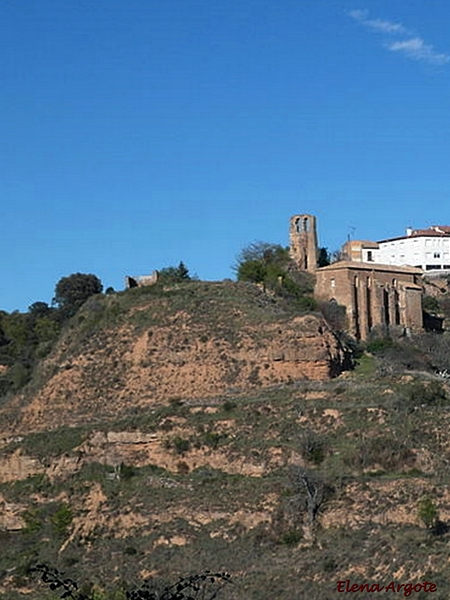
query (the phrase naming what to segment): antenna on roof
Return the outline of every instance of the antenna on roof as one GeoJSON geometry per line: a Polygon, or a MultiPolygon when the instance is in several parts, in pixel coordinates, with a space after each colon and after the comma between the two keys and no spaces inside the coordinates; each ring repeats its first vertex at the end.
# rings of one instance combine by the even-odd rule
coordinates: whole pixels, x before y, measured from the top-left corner
{"type": "Polygon", "coordinates": [[[350,241],[355,232],[356,228],[352,226],[349,226],[348,228],[349,232],[347,238],[348,236],[348,241],[350,241]]]}

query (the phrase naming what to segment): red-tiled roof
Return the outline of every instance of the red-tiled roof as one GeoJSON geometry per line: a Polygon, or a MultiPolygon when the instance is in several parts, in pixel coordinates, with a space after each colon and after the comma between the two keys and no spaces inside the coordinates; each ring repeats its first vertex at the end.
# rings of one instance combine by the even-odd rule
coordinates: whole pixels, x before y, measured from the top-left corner
{"type": "Polygon", "coordinates": [[[379,243],[394,241],[411,238],[412,237],[450,237],[450,226],[433,226],[426,229],[413,229],[410,235],[406,235],[390,238],[379,240],[379,243]]]}
{"type": "Polygon", "coordinates": [[[432,227],[433,229],[441,231],[445,233],[450,233],[450,226],[444,225],[433,225],[432,227]]]}

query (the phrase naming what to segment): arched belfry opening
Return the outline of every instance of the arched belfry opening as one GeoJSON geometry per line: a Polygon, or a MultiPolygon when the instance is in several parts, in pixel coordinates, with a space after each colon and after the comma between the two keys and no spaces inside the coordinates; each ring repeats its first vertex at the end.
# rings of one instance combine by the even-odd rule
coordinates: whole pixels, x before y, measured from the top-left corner
{"type": "Polygon", "coordinates": [[[290,254],[292,259],[296,264],[299,269],[311,272],[316,272],[318,251],[317,244],[316,219],[313,215],[302,214],[304,215],[295,215],[290,218],[290,254]]]}

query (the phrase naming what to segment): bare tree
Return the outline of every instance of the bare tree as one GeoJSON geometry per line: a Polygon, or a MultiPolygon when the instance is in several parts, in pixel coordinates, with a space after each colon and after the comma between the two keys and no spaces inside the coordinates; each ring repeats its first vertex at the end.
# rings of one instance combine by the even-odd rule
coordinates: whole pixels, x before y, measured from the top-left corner
{"type": "Polygon", "coordinates": [[[326,491],[326,486],[322,477],[302,467],[294,465],[290,467],[289,476],[293,488],[294,494],[292,500],[297,506],[299,511],[305,513],[305,518],[304,522],[305,534],[311,539],[313,538],[319,511],[325,499],[326,491]]]}

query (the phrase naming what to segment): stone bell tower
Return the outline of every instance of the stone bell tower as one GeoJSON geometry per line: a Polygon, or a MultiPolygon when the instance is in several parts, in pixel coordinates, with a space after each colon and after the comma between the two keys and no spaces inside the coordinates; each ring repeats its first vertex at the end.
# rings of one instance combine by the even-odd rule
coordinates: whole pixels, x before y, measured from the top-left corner
{"type": "Polygon", "coordinates": [[[299,269],[313,273],[315,272],[317,267],[318,251],[316,224],[316,220],[315,216],[306,214],[295,215],[290,218],[290,254],[291,258],[295,263],[299,269]]]}

